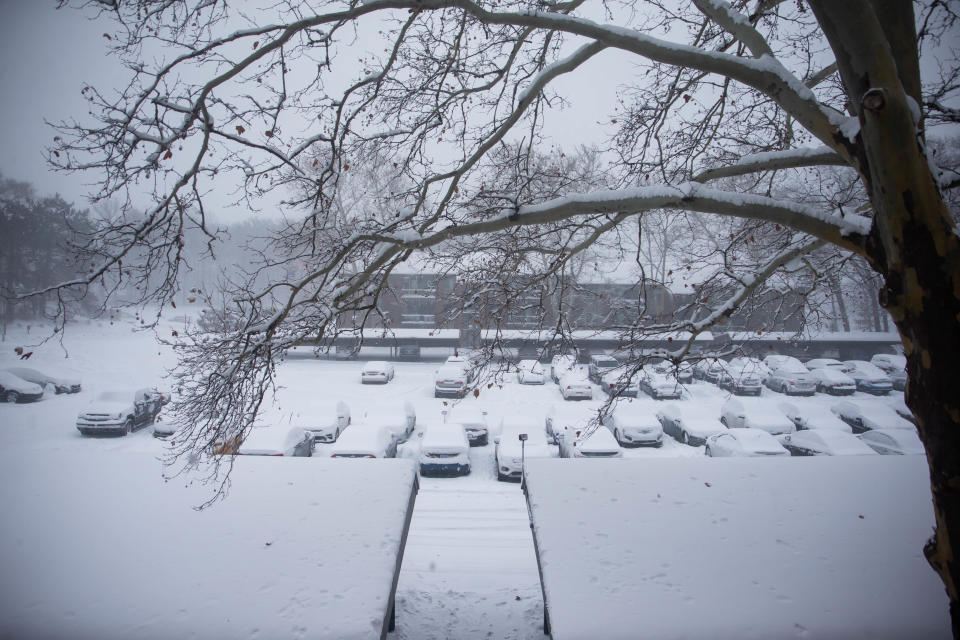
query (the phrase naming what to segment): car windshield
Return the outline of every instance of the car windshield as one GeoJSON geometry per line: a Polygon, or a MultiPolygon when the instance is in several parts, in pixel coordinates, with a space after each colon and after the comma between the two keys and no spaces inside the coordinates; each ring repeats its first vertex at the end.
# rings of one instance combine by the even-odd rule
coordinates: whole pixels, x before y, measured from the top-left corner
{"type": "Polygon", "coordinates": [[[96,399],[103,401],[115,402],[120,401],[130,401],[134,395],[132,392],[122,391],[104,391],[96,399]]]}

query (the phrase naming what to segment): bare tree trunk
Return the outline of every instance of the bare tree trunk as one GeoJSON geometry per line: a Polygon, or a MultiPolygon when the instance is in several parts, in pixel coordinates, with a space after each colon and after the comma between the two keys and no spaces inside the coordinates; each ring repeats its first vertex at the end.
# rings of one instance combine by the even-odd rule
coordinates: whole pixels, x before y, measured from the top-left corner
{"type": "Polygon", "coordinates": [[[874,208],[874,222],[865,246],[870,265],[884,277],[885,284],[880,293],[880,304],[888,310],[901,335],[908,364],[906,402],[917,418],[919,434],[926,447],[936,525],[935,533],[924,549],[927,559],[943,581],[948,596],[954,637],[960,638],[960,422],[960,402],[954,386],[960,374],[957,356],[960,352],[960,238],[954,233],[952,220],[925,158],[921,123],[915,123],[911,101],[920,104],[920,81],[913,4],[907,0],[866,0],[854,1],[811,0],[811,6],[833,48],[851,106],[857,113],[861,126],[856,150],[858,167],[874,208]]]}
{"type": "Polygon", "coordinates": [[[838,277],[835,273],[831,273],[828,279],[828,284],[832,298],[835,304],[842,323],[843,330],[846,334],[850,332],[850,322],[845,302],[838,277]]]}

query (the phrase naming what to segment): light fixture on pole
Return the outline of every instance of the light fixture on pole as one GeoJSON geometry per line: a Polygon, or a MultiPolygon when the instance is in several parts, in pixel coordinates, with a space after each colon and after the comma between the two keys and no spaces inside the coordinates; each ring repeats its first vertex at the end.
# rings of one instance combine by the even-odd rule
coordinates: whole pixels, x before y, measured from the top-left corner
{"type": "Polygon", "coordinates": [[[521,489],[525,489],[525,443],[528,438],[528,434],[524,433],[520,433],[518,437],[521,442],[521,489]]]}

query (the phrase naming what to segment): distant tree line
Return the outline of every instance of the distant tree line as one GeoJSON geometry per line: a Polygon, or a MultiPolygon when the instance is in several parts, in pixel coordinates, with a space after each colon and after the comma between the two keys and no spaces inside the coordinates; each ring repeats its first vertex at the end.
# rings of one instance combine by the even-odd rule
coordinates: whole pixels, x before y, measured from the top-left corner
{"type": "MultiPolygon", "coordinates": [[[[21,300],[17,299],[18,293],[46,288],[76,276],[79,270],[76,248],[78,238],[92,230],[95,225],[88,210],[79,210],[59,196],[39,196],[31,184],[6,178],[0,175],[0,321],[7,322],[13,319],[55,314],[62,309],[47,309],[57,298],[55,294],[33,297],[21,300]]],[[[97,300],[85,300],[67,311],[74,313],[81,303],[85,306],[95,305],[97,300]]]]}

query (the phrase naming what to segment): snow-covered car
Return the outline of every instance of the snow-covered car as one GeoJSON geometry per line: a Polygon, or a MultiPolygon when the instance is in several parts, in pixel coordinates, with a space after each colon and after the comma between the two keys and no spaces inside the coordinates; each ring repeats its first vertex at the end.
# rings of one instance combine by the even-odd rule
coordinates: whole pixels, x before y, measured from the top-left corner
{"type": "Polygon", "coordinates": [[[32,368],[18,366],[6,368],[5,370],[26,381],[31,382],[43,388],[53,384],[56,394],[73,393],[77,393],[81,391],[81,383],[79,379],[69,377],[49,375],[32,368]]]}
{"type": "Polygon", "coordinates": [[[893,390],[904,391],[906,387],[907,379],[907,374],[905,370],[894,370],[887,374],[891,381],[893,390]]]}
{"type": "Polygon", "coordinates": [[[474,368],[478,363],[478,359],[470,354],[465,354],[450,355],[444,363],[444,367],[457,367],[462,370],[468,382],[472,381],[474,368]]]}
{"type": "Polygon", "coordinates": [[[747,405],[734,398],[729,398],[721,408],[720,422],[729,429],[738,428],[748,428],[759,429],[774,435],[794,432],[796,427],[793,421],[787,417],[779,407],[765,403],[755,403],[747,405]]]}
{"type": "Polygon", "coordinates": [[[582,371],[577,369],[571,369],[563,374],[558,382],[559,388],[562,395],[565,400],[589,400],[593,398],[593,387],[582,371]]]}
{"type": "Polygon", "coordinates": [[[381,426],[387,428],[397,443],[402,443],[407,441],[415,428],[417,419],[415,409],[411,402],[405,401],[402,406],[391,406],[387,404],[380,404],[363,410],[362,414],[358,416],[358,421],[368,424],[381,426]]]}
{"type": "Polygon", "coordinates": [[[535,384],[540,385],[545,384],[546,376],[543,366],[537,360],[522,360],[517,364],[516,372],[517,382],[520,384],[535,384]]]}
{"type": "Polygon", "coordinates": [[[651,446],[660,447],[663,443],[663,428],[655,414],[649,411],[649,407],[638,403],[624,402],[618,402],[601,419],[601,424],[610,430],[618,444],[625,447],[651,446]]]}
{"type": "Polygon", "coordinates": [[[278,412],[278,419],[273,420],[273,424],[286,424],[303,427],[313,434],[315,442],[322,443],[328,443],[335,442],[351,422],[350,408],[344,401],[334,401],[307,399],[302,401],[295,409],[285,409],[282,413],[278,412]]]}
{"type": "Polygon", "coordinates": [[[330,458],[395,458],[397,451],[397,442],[390,430],[386,427],[381,425],[362,422],[358,421],[351,423],[350,428],[343,432],[330,449],[330,458]]]}
{"type": "Polygon", "coordinates": [[[690,362],[686,361],[682,362],[675,366],[672,362],[665,360],[655,364],[653,368],[656,372],[669,375],[682,384],[687,384],[692,382],[694,377],[694,367],[690,362]]]}
{"type": "Polygon", "coordinates": [[[798,362],[800,361],[791,356],[779,354],[769,354],[762,359],[763,363],[771,372],[782,364],[788,362],[798,362]]]}
{"type": "Polygon", "coordinates": [[[917,423],[916,418],[910,409],[906,404],[904,399],[901,395],[895,398],[889,405],[900,417],[916,425],[917,423]]]}
{"type": "Polygon", "coordinates": [[[136,391],[114,390],[101,392],[77,418],[76,426],[82,435],[116,434],[125,435],[139,428],[154,422],[164,403],[164,394],[153,388],[141,388],[136,391]]]}
{"type": "Polygon", "coordinates": [[[598,411],[594,406],[579,404],[574,405],[564,404],[551,404],[547,410],[544,423],[547,439],[555,444],[559,444],[560,436],[566,428],[570,428],[583,430],[592,423],[596,423],[598,416],[598,411]]]}
{"type": "Polygon", "coordinates": [[[693,412],[688,412],[685,416],[678,406],[670,404],[658,409],[656,416],[665,433],[681,443],[691,446],[702,446],[709,436],[725,431],[726,427],[716,420],[701,413],[693,412]]]}
{"type": "Polygon", "coordinates": [[[717,457],[747,457],[790,456],[789,452],[767,431],[751,428],[731,428],[707,438],[704,452],[706,456],[717,457]]]}
{"type": "Polygon", "coordinates": [[[738,356],[730,360],[728,364],[728,369],[754,374],[764,381],[771,371],[759,358],[748,356],[738,356]]]}
{"type": "Polygon", "coordinates": [[[366,384],[385,384],[389,382],[394,378],[395,370],[392,364],[386,361],[369,361],[363,367],[361,371],[361,383],[366,384]]]}
{"type": "Polygon", "coordinates": [[[683,388],[677,378],[671,372],[663,373],[655,370],[643,369],[636,374],[638,387],[653,399],[681,399],[683,392],[683,388]]]}
{"type": "Polygon", "coordinates": [[[849,360],[845,362],[849,368],[845,373],[855,380],[858,390],[875,395],[887,395],[893,388],[892,381],[884,371],[869,362],[861,360],[849,360]]]}
{"type": "Polygon", "coordinates": [[[762,390],[763,376],[755,366],[741,366],[731,361],[717,379],[716,383],[719,387],[737,395],[760,395],[762,390]]]}
{"type": "Polygon", "coordinates": [[[870,363],[889,374],[896,371],[901,371],[905,370],[907,364],[906,357],[900,354],[875,354],[870,358],[870,363]]]}
{"type": "Polygon", "coordinates": [[[434,383],[434,397],[438,398],[445,397],[449,397],[462,398],[466,394],[469,382],[469,378],[463,367],[456,363],[443,365],[435,372],[434,383]]]}
{"type": "Polygon", "coordinates": [[[560,378],[568,372],[572,370],[577,364],[577,356],[569,354],[558,354],[552,358],[550,366],[550,377],[555,383],[559,383],[560,378]]]}
{"type": "Polygon", "coordinates": [[[40,385],[27,381],[7,371],[0,371],[0,397],[4,402],[13,403],[33,402],[42,398],[44,391],[40,385]]]}
{"type": "Polygon", "coordinates": [[[794,403],[783,402],[777,406],[795,425],[797,430],[830,430],[848,433],[852,432],[851,426],[839,419],[825,404],[812,402],[794,403]]]}
{"type": "Polygon", "coordinates": [[[623,458],[622,450],[609,430],[600,426],[590,428],[579,428],[567,427],[561,432],[559,440],[560,456],[567,458],[623,458]]]}
{"type": "Polygon", "coordinates": [[[854,433],[858,434],[873,429],[896,429],[915,430],[914,425],[901,417],[890,407],[874,402],[867,402],[842,401],[832,405],[831,410],[845,422],[850,425],[854,433]]]}
{"type": "Polygon", "coordinates": [[[614,358],[610,356],[602,354],[591,355],[588,370],[588,375],[590,380],[597,384],[602,384],[602,378],[608,373],[620,367],[620,363],[614,358]]]}
{"type": "Polygon", "coordinates": [[[449,423],[437,423],[425,429],[421,442],[419,461],[420,474],[425,476],[432,475],[465,475],[470,473],[471,467],[469,453],[470,445],[465,432],[461,425],[449,423]]]}
{"type": "Polygon", "coordinates": [[[828,358],[809,359],[804,363],[808,370],[813,371],[816,369],[820,369],[824,368],[835,369],[842,372],[849,366],[839,360],[828,358]]]}
{"type": "Polygon", "coordinates": [[[312,456],[314,441],[312,433],[300,427],[294,427],[288,428],[262,425],[253,427],[248,435],[244,438],[237,451],[237,455],[272,456],[305,457],[312,456]]]}
{"type": "Polygon", "coordinates": [[[888,455],[924,455],[925,451],[922,442],[916,432],[905,429],[874,429],[861,434],[859,438],[879,454],[888,455]]]}
{"type": "Polygon", "coordinates": [[[706,358],[697,362],[694,368],[694,377],[703,381],[712,383],[716,383],[722,373],[726,371],[727,362],[718,358],[706,358]]]}
{"type": "Polygon", "coordinates": [[[466,404],[460,404],[442,412],[445,423],[461,425],[468,438],[470,446],[480,446],[488,444],[489,438],[489,428],[487,420],[487,412],[478,406],[466,404]]]}
{"type": "Polygon", "coordinates": [[[629,379],[629,373],[622,368],[616,370],[610,371],[603,376],[600,383],[601,389],[610,396],[634,398],[638,397],[640,385],[639,380],[639,372],[629,379]]]}
{"type": "Polygon", "coordinates": [[[524,459],[554,457],[554,450],[546,442],[541,431],[534,421],[522,419],[505,419],[501,423],[500,433],[495,438],[495,458],[497,469],[497,477],[499,481],[518,480],[522,477],[522,466],[524,459]],[[525,441],[520,440],[521,434],[525,435],[525,441]]]}
{"type": "Polygon", "coordinates": [[[792,456],[845,455],[876,455],[875,451],[851,433],[827,429],[810,429],[782,435],[777,438],[782,446],[789,451],[792,456]]]}
{"type": "Polygon", "coordinates": [[[857,388],[856,381],[836,367],[823,367],[810,370],[811,375],[813,376],[816,382],[816,391],[831,395],[838,396],[851,395],[855,393],[857,388]]]}
{"type": "Polygon", "coordinates": [[[163,420],[163,416],[157,416],[157,417],[153,424],[153,436],[162,439],[172,436],[177,431],[177,426],[175,422],[171,420],[169,421],[163,420]]]}
{"type": "Polygon", "coordinates": [[[814,395],[817,387],[817,380],[804,365],[794,358],[782,360],[780,364],[772,369],[765,382],[766,386],[771,389],[789,395],[814,395]]]}

